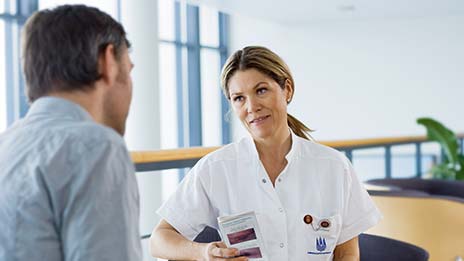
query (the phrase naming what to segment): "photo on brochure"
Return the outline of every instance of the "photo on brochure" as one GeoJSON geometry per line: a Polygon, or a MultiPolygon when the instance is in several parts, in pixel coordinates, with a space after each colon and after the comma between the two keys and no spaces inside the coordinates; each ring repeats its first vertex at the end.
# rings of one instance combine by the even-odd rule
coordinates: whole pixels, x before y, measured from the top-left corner
{"type": "Polygon", "coordinates": [[[240,256],[245,256],[254,261],[263,261],[267,260],[264,248],[264,242],[260,232],[258,222],[254,211],[252,211],[234,215],[222,216],[218,218],[219,230],[224,243],[229,247],[237,248],[239,250],[240,256]]]}

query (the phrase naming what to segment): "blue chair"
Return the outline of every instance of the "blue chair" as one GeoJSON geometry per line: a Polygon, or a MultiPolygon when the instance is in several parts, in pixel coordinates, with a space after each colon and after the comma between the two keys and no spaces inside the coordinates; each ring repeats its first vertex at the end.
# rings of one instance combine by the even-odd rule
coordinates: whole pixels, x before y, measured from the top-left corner
{"type": "MultiPolygon", "coordinates": [[[[396,240],[379,236],[367,234],[361,234],[359,237],[359,245],[361,254],[360,259],[362,261],[389,261],[393,260],[398,261],[427,261],[429,256],[425,250],[411,244],[396,240]]],[[[216,241],[220,241],[221,239],[217,230],[207,226],[194,240],[195,242],[206,243],[216,241]]]]}
{"type": "Polygon", "coordinates": [[[366,234],[362,234],[359,236],[360,258],[361,261],[388,261],[392,260],[399,261],[425,261],[429,259],[429,255],[427,251],[417,246],[404,242],[388,238],[375,235],[366,234]]]}
{"type": "Polygon", "coordinates": [[[206,228],[195,237],[194,241],[200,243],[208,243],[217,241],[221,241],[221,238],[217,230],[211,227],[207,226],[206,228]]]}

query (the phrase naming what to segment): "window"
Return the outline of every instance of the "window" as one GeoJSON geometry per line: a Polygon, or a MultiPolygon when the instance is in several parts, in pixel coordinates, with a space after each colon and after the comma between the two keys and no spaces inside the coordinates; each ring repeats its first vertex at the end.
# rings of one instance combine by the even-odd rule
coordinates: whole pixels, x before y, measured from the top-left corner
{"type": "MultiPolygon", "coordinates": [[[[197,146],[217,146],[230,142],[229,124],[224,117],[228,109],[228,104],[221,91],[219,79],[222,65],[227,57],[226,33],[227,27],[227,16],[211,8],[203,6],[199,7],[182,2],[171,0],[159,0],[158,4],[159,44],[160,109],[161,115],[160,120],[161,148],[173,148],[197,146]]],[[[165,170],[162,176],[163,198],[167,198],[175,188],[178,182],[185,175],[185,170],[165,170]]]]}
{"type": "MultiPolygon", "coordinates": [[[[7,123],[7,117],[6,106],[7,102],[6,95],[6,64],[5,66],[6,59],[3,58],[6,57],[5,50],[5,41],[0,41],[0,132],[6,129],[7,123]]],[[[5,36],[5,21],[1,20],[0,21],[0,35],[0,39],[5,39],[4,34],[5,36]]],[[[0,14],[4,11],[0,6],[0,14]]]]}
{"type": "Polygon", "coordinates": [[[0,3],[0,132],[5,130],[12,123],[26,114],[29,107],[25,93],[25,86],[20,59],[20,36],[23,25],[29,16],[35,11],[39,9],[51,8],[63,4],[84,4],[96,7],[108,13],[114,17],[119,18],[119,0],[103,0],[99,1],[79,0],[1,0],[0,3]]]}
{"type": "Polygon", "coordinates": [[[229,126],[224,120],[225,108],[219,83],[220,69],[227,55],[227,51],[224,37],[225,33],[227,16],[211,8],[195,6],[172,0],[159,0],[159,7],[160,67],[160,78],[161,134],[162,148],[167,148],[197,146],[216,146],[229,142],[229,126]]]}
{"type": "Polygon", "coordinates": [[[28,108],[27,100],[25,94],[24,82],[21,71],[20,56],[20,33],[23,25],[28,16],[37,9],[37,1],[31,0],[7,0],[0,2],[0,131],[2,131],[15,120],[25,115],[28,108]]]}

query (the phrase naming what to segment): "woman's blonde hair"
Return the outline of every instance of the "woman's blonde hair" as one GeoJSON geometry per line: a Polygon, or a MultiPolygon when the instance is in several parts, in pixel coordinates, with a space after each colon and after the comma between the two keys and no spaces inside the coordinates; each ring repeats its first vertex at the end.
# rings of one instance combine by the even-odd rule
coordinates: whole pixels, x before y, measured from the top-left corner
{"type": "MultiPolygon", "coordinates": [[[[287,81],[289,82],[293,90],[295,89],[294,85],[294,81],[289,68],[285,62],[276,54],[267,48],[259,46],[249,46],[237,51],[228,58],[222,69],[221,76],[221,84],[225,97],[230,100],[229,88],[228,84],[231,77],[238,71],[242,71],[253,68],[266,75],[276,81],[283,90],[287,81]]],[[[291,115],[287,113],[287,123],[294,133],[298,136],[309,140],[311,137],[308,132],[313,131],[297,119],[291,115]]],[[[291,96],[290,98],[289,103],[291,100],[291,96]]]]}

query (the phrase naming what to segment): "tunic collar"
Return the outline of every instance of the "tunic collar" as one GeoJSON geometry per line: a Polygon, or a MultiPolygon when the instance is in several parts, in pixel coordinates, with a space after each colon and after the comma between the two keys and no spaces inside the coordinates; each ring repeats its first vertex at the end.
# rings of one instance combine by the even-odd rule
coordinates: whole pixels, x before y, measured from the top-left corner
{"type": "MultiPolygon", "coordinates": [[[[298,155],[299,150],[301,141],[301,138],[299,137],[289,128],[290,133],[291,137],[291,142],[292,140],[290,151],[286,154],[285,158],[287,159],[288,164],[294,159],[296,155],[298,155]]],[[[249,134],[247,138],[246,138],[250,153],[254,159],[259,161],[259,155],[254,141],[251,135],[249,134]]]]}

